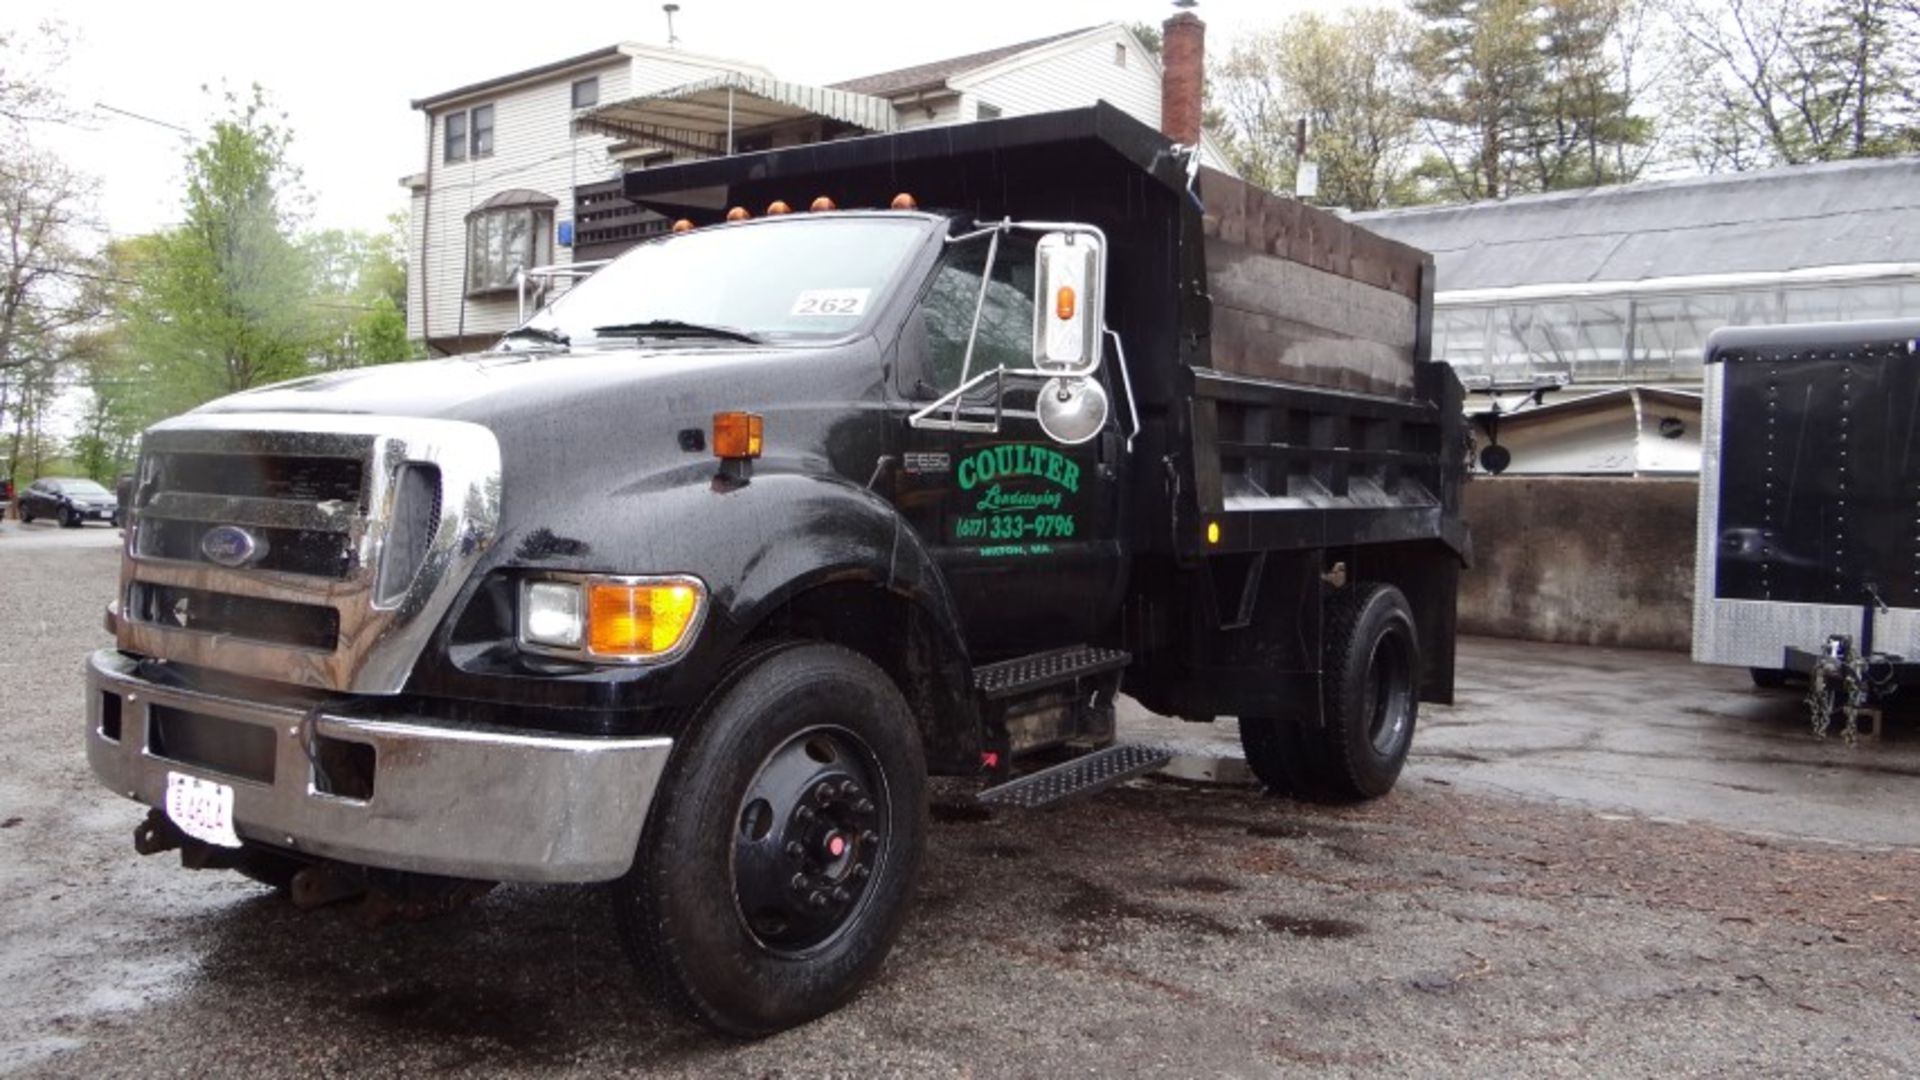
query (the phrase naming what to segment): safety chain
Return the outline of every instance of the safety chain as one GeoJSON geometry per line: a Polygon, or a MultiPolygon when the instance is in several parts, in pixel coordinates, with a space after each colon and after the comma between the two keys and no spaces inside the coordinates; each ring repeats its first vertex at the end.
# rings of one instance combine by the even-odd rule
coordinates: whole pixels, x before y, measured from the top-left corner
{"type": "Polygon", "coordinates": [[[1820,740],[1826,738],[1832,726],[1837,697],[1843,722],[1841,732],[1844,743],[1851,749],[1858,740],[1860,714],[1867,706],[1871,686],[1869,657],[1852,648],[1849,639],[1839,636],[1830,639],[1811,672],[1807,699],[1813,735],[1820,740]]]}

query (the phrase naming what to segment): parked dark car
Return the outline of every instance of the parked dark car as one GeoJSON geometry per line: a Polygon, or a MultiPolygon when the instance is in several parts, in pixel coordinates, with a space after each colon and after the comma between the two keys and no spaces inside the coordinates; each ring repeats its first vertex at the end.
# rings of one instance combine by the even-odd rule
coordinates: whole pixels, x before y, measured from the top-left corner
{"type": "Polygon", "coordinates": [[[40,517],[55,520],[65,527],[78,527],[88,521],[114,522],[117,512],[117,501],[114,494],[93,480],[78,478],[40,478],[19,493],[17,515],[22,522],[32,522],[40,517]]]}

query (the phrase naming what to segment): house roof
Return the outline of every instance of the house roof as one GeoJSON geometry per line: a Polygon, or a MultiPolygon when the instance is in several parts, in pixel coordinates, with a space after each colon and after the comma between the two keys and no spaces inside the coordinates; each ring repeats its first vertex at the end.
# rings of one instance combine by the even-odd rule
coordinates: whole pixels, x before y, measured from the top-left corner
{"type": "Polygon", "coordinates": [[[1911,237],[1920,234],[1920,156],[1796,166],[1745,173],[1653,181],[1452,206],[1358,213],[1351,218],[1373,231],[1434,253],[1438,286],[1443,292],[1761,272],[1781,273],[1825,267],[1900,263],[1912,259],[1911,237]]]}
{"type": "Polygon", "coordinates": [[[534,81],[564,73],[570,70],[595,66],[621,57],[656,56],[683,62],[690,62],[766,74],[765,68],[701,54],[686,53],[633,42],[620,42],[585,53],[469,84],[411,101],[413,109],[430,109],[451,101],[529,81],[534,81]]]}
{"type": "Polygon", "coordinates": [[[1097,27],[1084,27],[1078,29],[983,51],[830,84],[829,88],[879,96],[887,96],[919,90],[944,87],[949,79],[967,72],[1051,43],[1089,32],[1097,27]]]}

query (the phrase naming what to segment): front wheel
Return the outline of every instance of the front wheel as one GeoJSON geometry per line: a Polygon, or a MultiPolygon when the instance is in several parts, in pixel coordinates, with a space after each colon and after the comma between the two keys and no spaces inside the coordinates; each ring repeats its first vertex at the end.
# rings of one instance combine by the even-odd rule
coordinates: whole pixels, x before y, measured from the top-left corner
{"type": "Polygon", "coordinates": [[[61,525],[66,528],[78,528],[82,526],[82,521],[77,511],[71,508],[61,510],[60,519],[61,525]]]}
{"type": "Polygon", "coordinates": [[[1333,593],[1325,607],[1322,648],[1321,700],[1287,715],[1241,718],[1241,738],[1250,769],[1267,786],[1281,793],[1322,802],[1353,802],[1385,795],[1394,786],[1410,751],[1417,717],[1420,659],[1418,635],[1410,606],[1401,591],[1391,585],[1359,583],[1333,593]]]}
{"type": "Polygon", "coordinates": [[[769,1034],[826,1014],[847,1001],[877,972],[902,924],[917,872],[925,831],[925,764],[917,730],[903,697],[881,670],[861,655],[832,644],[808,643],[776,647],[745,662],[691,724],[656,795],[631,871],[614,886],[616,922],[633,959],[668,997],[722,1031],[745,1037],[769,1034]]]}

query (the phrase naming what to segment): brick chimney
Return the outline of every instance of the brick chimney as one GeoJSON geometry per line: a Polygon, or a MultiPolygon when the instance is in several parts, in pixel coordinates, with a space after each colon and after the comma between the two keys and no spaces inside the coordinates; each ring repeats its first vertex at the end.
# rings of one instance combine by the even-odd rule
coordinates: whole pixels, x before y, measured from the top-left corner
{"type": "Polygon", "coordinates": [[[1205,23],[1190,11],[1179,11],[1163,23],[1162,61],[1163,65],[1161,132],[1171,140],[1190,146],[1199,144],[1201,132],[1204,68],[1204,47],[1205,23]]]}

